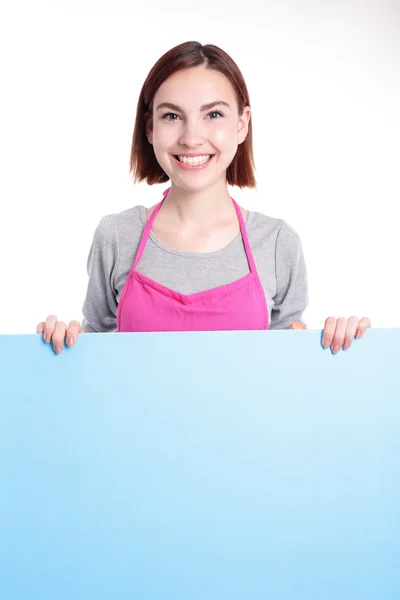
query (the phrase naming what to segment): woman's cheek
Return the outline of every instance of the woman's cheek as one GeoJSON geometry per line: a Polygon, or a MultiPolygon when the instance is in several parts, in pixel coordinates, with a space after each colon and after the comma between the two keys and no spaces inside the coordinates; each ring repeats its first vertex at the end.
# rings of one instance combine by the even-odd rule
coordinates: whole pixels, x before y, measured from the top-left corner
{"type": "Polygon", "coordinates": [[[173,145],[175,148],[177,143],[176,136],[176,131],[174,135],[172,128],[169,130],[165,128],[161,128],[154,131],[154,140],[156,140],[156,144],[157,150],[161,151],[170,149],[173,145]]]}
{"type": "Polygon", "coordinates": [[[235,130],[232,130],[232,127],[223,127],[214,132],[211,140],[210,140],[213,145],[219,152],[230,155],[235,153],[237,148],[237,135],[235,130]]]}

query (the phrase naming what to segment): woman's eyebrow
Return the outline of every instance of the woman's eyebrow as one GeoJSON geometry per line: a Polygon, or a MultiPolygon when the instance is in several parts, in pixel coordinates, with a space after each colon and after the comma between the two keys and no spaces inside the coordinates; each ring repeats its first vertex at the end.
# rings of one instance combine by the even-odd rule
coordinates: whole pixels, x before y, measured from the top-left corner
{"type": "MultiPolygon", "coordinates": [[[[167,102],[164,102],[157,106],[156,111],[157,111],[162,108],[169,108],[177,111],[184,112],[182,108],[175,104],[167,102]]],[[[227,102],[223,101],[215,101],[210,103],[202,105],[200,108],[200,112],[207,110],[215,106],[215,105],[219,105],[221,104],[226,106],[230,108],[229,104],[227,102]]]]}

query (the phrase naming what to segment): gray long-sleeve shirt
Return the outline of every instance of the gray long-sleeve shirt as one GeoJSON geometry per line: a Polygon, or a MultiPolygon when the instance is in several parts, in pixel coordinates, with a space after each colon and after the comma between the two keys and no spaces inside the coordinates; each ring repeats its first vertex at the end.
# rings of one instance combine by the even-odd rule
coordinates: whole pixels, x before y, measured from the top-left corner
{"type": "MultiPolygon", "coordinates": [[[[113,332],[117,330],[117,307],[126,280],[133,263],[146,222],[146,207],[139,205],[120,212],[102,217],[95,231],[87,262],[87,269],[89,278],[87,292],[82,311],[84,318],[80,326],[88,332],[113,332]]],[[[253,211],[248,211],[246,227],[252,252],[265,294],[268,308],[270,329],[289,329],[292,321],[303,321],[302,315],[308,303],[306,268],[300,239],[297,233],[285,221],[253,211]]],[[[190,294],[220,286],[238,280],[249,273],[249,266],[240,232],[231,243],[219,251],[208,253],[188,252],[180,251],[167,247],[151,233],[137,267],[138,271],[158,282],[183,294],[190,294]]]]}

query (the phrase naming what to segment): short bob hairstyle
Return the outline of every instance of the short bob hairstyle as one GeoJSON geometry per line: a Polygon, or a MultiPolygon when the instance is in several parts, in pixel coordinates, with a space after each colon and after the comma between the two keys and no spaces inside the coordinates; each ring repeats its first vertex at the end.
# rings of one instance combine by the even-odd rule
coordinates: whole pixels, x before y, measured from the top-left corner
{"type": "MultiPolygon", "coordinates": [[[[244,106],[250,106],[249,95],[243,76],[237,65],[229,55],[217,46],[211,44],[203,45],[196,41],[188,41],[172,48],[157,61],[150,71],[143,85],[138,101],[131,150],[130,167],[135,183],[144,180],[150,185],[166,182],[170,179],[158,163],[154,153],[153,146],[149,142],[146,135],[146,124],[148,119],[151,125],[154,97],[160,85],[170,76],[178,71],[204,65],[207,69],[219,71],[228,78],[236,94],[239,116],[243,114],[244,106]]],[[[227,184],[241,188],[245,187],[256,188],[256,183],[254,172],[255,168],[253,156],[252,137],[252,126],[250,117],[247,135],[245,139],[238,147],[234,158],[226,171],[227,184]]]]}

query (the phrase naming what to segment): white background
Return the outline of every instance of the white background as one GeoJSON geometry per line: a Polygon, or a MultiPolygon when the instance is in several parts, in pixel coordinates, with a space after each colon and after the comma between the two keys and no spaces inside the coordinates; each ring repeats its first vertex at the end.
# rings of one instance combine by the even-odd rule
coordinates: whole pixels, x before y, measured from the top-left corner
{"type": "Polygon", "coordinates": [[[241,69],[247,83],[252,111],[257,190],[230,189],[231,194],[243,207],[285,219],[301,235],[308,271],[310,304],[304,316],[309,328],[322,329],[326,316],[369,316],[374,327],[400,327],[399,229],[398,224],[400,145],[400,2],[385,0],[365,1],[239,0],[203,1],[192,4],[170,0],[151,2],[88,0],[40,2],[13,2],[0,14],[1,96],[0,334],[35,333],[36,325],[50,313],[67,322],[84,318],[81,312],[87,288],[87,258],[95,229],[101,217],[140,204],[150,206],[159,201],[167,185],[133,184],[129,169],[130,147],[139,92],[152,65],[171,47],[190,40],[216,44],[229,53],[241,69]]]}

